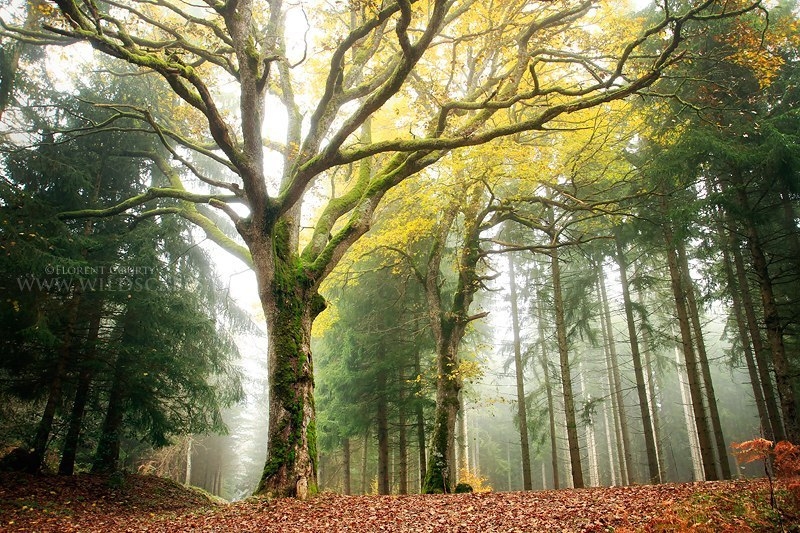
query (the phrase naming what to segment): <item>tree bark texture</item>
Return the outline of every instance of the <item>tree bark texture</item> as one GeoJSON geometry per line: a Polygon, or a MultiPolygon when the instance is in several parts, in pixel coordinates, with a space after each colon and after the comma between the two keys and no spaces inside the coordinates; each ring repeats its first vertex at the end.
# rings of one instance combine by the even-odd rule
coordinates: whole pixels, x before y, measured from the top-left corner
{"type": "Polygon", "coordinates": [[[304,499],[317,492],[316,465],[317,455],[315,417],[313,364],[311,350],[311,329],[313,321],[326,305],[306,275],[298,258],[289,249],[288,225],[281,222],[276,225],[274,236],[257,246],[251,244],[262,304],[265,314],[270,342],[268,348],[269,386],[269,412],[267,460],[256,493],[304,499]]]}

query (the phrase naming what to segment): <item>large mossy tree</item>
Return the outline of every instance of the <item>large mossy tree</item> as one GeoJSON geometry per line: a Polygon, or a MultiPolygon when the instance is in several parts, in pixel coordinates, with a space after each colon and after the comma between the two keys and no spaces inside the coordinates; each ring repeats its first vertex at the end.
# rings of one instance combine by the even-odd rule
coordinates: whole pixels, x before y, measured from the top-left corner
{"type": "Polygon", "coordinates": [[[202,227],[210,237],[254,269],[269,334],[269,453],[257,492],[306,497],[316,489],[314,383],[310,336],[312,322],[325,306],[318,288],[351,245],[368,231],[375,208],[389,189],[460,147],[479,145],[506,136],[543,129],[558,117],[628,96],[646,88],[681,59],[683,42],[702,33],[706,20],[735,16],[756,7],[758,2],[733,5],[710,0],[658,10],[647,28],[638,28],[614,5],[585,0],[533,3],[512,0],[499,9],[479,0],[390,1],[382,4],[356,3],[302,9],[280,0],[206,0],[189,6],[178,2],[57,0],[38,9],[45,15],[39,27],[26,25],[21,1],[6,11],[3,34],[34,45],[68,45],[81,41],[144,72],[159,75],[186,106],[177,116],[157,115],[158,102],[131,105],[121,96],[119,105],[107,107],[109,125],[122,116],[136,119],[166,144],[172,157],[157,160],[171,182],[107,207],[61,213],[64,218],[165,215],[179,215],[202,227]],[[210,215],[195,208],[206,203],[232,219],[239,241],[226,237],[210,215]],[[183,179],[204,182],[199,193],[186,190],[183,179]],[[198,160],[213,160],[218,170],[206,173],[198,160]],[[311,224],[312,197],[324,200],[311,224]],[[171,206],[152,206],[159,197],[177,200],[171,206]],[[608,38],[597,38],[594,28],[608,25],[608,38]],[[369,120],[381,135],[362,135],[369,120]],[[265,125],[284,124],[267,132],[265,125]],[[226,106],[232,95],[238,106],[226,106]]]}

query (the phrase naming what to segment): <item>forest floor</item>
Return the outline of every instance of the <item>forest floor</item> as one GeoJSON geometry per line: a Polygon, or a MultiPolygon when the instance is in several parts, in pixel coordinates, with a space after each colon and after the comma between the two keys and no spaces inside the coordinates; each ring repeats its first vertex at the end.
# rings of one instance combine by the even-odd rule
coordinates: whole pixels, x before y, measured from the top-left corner
{"type": "Polygon", "coordinates": [[[771,507],[769,485],[766,480],[672,484],[666,485],[447,495],[371,496],[346,496],[324,493],[308,501],[255,499],[227,504],[168,480],[150,476],[105,477],[86,475],[67,477],[0,474],[0,531],[61,532],[176,532],[180,531],[339,532],[569,532],[696,531],[701,532],[800,531],[800,506],[785,481],[775,484],[776,506],[771,507]]]}

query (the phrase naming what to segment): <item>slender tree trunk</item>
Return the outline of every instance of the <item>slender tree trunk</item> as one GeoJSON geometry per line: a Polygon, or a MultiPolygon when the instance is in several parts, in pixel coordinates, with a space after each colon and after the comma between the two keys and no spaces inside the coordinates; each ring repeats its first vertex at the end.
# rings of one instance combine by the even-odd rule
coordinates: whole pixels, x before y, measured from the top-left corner
{"type": "MultiPolygon", "coordinates": [[[[653,434],[658,458],[659,478],[661,483],[666,482],[666,471],[660,419],[658,405],[658,397],[656,385],[653,377],[655,373],[652,366],[652,344],[648,330],[645,327],[642,331],[642,339],[644,348],[646,380],[648,384],[648,396],[653,424],[653,434]]],[[[641,292],[637,292],[638,298],[640,306],[644,305],[641,292]]]]}
{"type": "Polygon", "coordinates": [[[113,379],[109,395],[108,403],[100,437],[92,468],[92,473],[112,473],[117,470],[120,451],[124,410],[124,403],[128,393],[128,369],[127,358],[126,354],[120,354],[115,365],[113,379]]]}
{"type": "MultiPolygon", "coordinates": [[[[614,459],[614,446],[612,443],[612,436],[614,433],[610,424],[609,417],[609,404],[604,402],[603,409],[603,414],[606,437],[606,443],[608,455],[609,473],[610,478],[609,482],[611,486],[617,486],[617,477],[616,475],[617,471],[614,459]]],[[[613,414],[612,416],[612,422],[613,420],[613,414]]]]}
{"type": "MultiPolygon", "coordinates": [[[[418,401],[415,404],[415,409],[417,440],[418,451],[420,488],[421,488],[426,477],[427,464],[426,451],[425,419],[424,421],[423,405],[418,401]]],[[[420,354],[417,350],[415,353],[415,376],[421,376],[421,369],[420,354]]],[[[419,393],[419,384],[417,391],[419,393]]]]}
{"type": "Polygon", "coordinates": [[[619,267],[624,307],[628,330],[638,398],[642,420],[650,483],[658,483],[660,479],[657,454],[647,393],[647,389],[640,352],[627,275],[627,263],[618,231],[615,237],[616,249],[616,260],[619,267]]]}
{"type": "MultiPolygon", "coordinates": [[[[599,486],[599,473],[597,448],[595,432],[594,417],[590,415],[586,431],[586,437],[589,465],[589,470],[590,486],[599,486]]],[[[579,364],[579,370],[581,390],[581,394],[589,401],[590,397],[587,393],[586,380],[582,365],[579,364]]]]}
{"type": "Polygon", "coordinates": [[[94,374],[90,368],[84,367],[80,371],[69,420],[68,430],[62,448],[62,455],[58,472],[61,475],[65,475],[69,476],[73,474],[74,470],[82,425],[84,415],[89,396],[90,388],[94,374]]]}
{"type": "MultiPolygon", "coordinates": [[[[787,439],[791,442],[800,442],[800,422],[797,417],[796,402],[791,376],[791,371],[783,339],[783,327],[773,289],[772,277],[769,273],[767,259],[763,249],[758,231],[751,218],[745,217],[744,221],[748,244],[751,254],[754,268],[760,287],[761,297],[765,323],[772,356],[773,365],[787,439]]],[[[737,195],[740,205],[746,212],[750,212],[749,201],[746,191],[741,187],[737,187],[737,195]]]]}
{"type": "Polygon", "coordinates": [[[554,248],[551,254],[551,262],[552,280],[554,292],[555,320],[559,353],[563,395],[565,407],[566,425],[569,447],[573,486],[575,488],[583,488],[584,484],[581,459],[580,445],[578,435],[573,392],[564,311],[564,306],[561,285],[560,267],[558,249],[554,248]]]}
{"type": "Polygon", "coordinates": [[[663,229],[666,245],[666,250],[673,294],[681,336],[681,343],[686,364],[687,379],[690,391],[691,400],[705,479],[710,481],[718,479],[715,463],[713,446],[704,404],[704,399],[696,356],[694,349],[690,322],[686,305],[685,287],[680,271],[678,256],[675,247],[675,239],[670,227],[664,225],[663,229]]]}
{"type": "Polygon", "coordinates": [[[343,457],[343,492],[346,496],[352,494],[351,485],[351,477],[350,473],[351,467],[351,452],[350,439],[345,437],[342,441],[343,457]]]}
{"type": "MultiPolygon", "coordinates": [[[[762,432],[767,440],[775,440],[762,386],[747,330],[747,326],[742,307],[741,293],[738,286],[734,272],[730,252],[727,245],[722,247],[724,269],[732,303],[731,305],[739,339],[744,357],[753,392],[762,432]]],[[[720,224],[718,233],[720,238],[724,238],[726,234],[720,224]]]]}
{"type": "MultiPolygon", "coordinates": [[[[399,429],[398,441],[399,463],[399,473],[398,494],[408,494],[408,465],[407,420],[404,399],[401,392],[401,396],[399,404],[399,429]]],[[[401,389],[402,391],[402,375],[401,377],[401,389]]]]}
{"type": "Polygon", "coordinates": [[[459,396],[458,436],[458,475],[460,480],[461,473],[469,474],[469,464],[468,457],[469,449],[467,417],[463,391],[459,396]]]}
{"type": "MultiPolygon", "coordinates": [[[[558,449],[556,435],[555,406],[548,362],[547,347],[544,324],[544,298],[540,290],[537,293],[537,328],[539,340],[541,348],[540,357],[540,363],[542,367],[543,377],[547,401],[551,458],[551,466],[553,474],[553,485],[555,490],[560,488],[559,466],[558,449]]],[[[540,281],[537,275],[536,284],[540,281]]]]}
{"type": "Polygon", "coordinates": [[[597,266],[597,272],[598,283],[603,311],[601,315],[601,323],[604,327],[605,344],[607,352],[607,362],[615,420],[615,427],[618,428],[617,434],[618,452],[618,460],[623,486],[632,483],[634,479],[632,458],[629,433],[627,423],[627,416],[622,392],[621,379],[615,341],[611,319],[610,307],[606,290],[602,266],[597,266]]]}
{"type": "Polygon", "coordinates": [[[691,396],[688,384],[681,369],[686,367],[685,362],[681,357],[681,350],[676,342],[675,349],[675,356],[679,386],[681,395],[681,402],[684,413],[684,418],[688,439],[688,445],[692,462],[694,480],[701,481],[705,479],[704,476],[702,459],[700,453],[700,445],[696,429],[697,426],[693,415],[691,396]]]}
{"type": "Polygon", "coordinates": [[[47,449],[57,408],[61,402],[63,389],[63,382],[66,377],[67,369],[73,356],[74,333],[81,297],[81,293],[76,293],[67,304],[67,323],[58,352],[58,356],[52,371],[49,383],[47,400],[32,443],[32,451],[28,460],[28,470],[35,473],[41,470],[47,449]]]}
{"type": "Polygon", "coordinates": [[[731,479],[731,474],[727,450],[721,424],[717,402],[709,365],[700,319],[699,307],[696,301],[694,286],[689,273],[689,265],[684,242],[680,239],[676,244],[680,269],[685,289],[686,301],[688,308],[690,320],[694,335],[697,352],[699,367],[706,396],[710,419],[715,445],[715,450],[723,479],[731,479]]]}
{"type": "Polygon", "coordinates": [[[192,465],[193,443],[193,439],[192,435],[187,436],[186,453],[186,467],[185,472],[184,485],[189,486],[191,485],[192,473],[192,465]]]}
{"type": "Polygon", "coordinates": [[[389,440],[388,407],[386,393],[386,376],[384,372],[379,372],[376,385],[377,399],[377,413],[376,417],[378,452],[378,493],[383,495],[390,494],[389,467],[389,440]]]}
{"type": "MultiPolygon", "coordinates": [[[[747,299],[752,307],[752,302],[749,297],[749,284],[745,276],[738,238],[734,235],[732,230],[725,228],[725,221],[732,222],[731,218],[724,209],[718,208],[715,214],[716,227],[718,239],[722,242],[723,265],[729,294],[731,298],[733,316],[736,323],[738,335],[751,383],[763,435],[769,440],[773,440],[775,436],[767,398],[764,393],[767,387],[772,390],[769,374],[766,368],[764,373],[769,383],[762,384],[754,351],[757,345],[762,353],[760,334],[755,327],[757,339],[750,340],[744,313],[744,292],[747,291],[747,299]],[[734,270],[733,253],[738,254],[743,276],[738,280],[734,270]],[[744,280],[744,285],[739,284],[740,280],[744,280]]],[[[773,392],[771,395],[773,414],[778,417],[778,411],[773,392]]],[[[706,186],[713,190],[717,190],[717,184],[709,179],[706,186]]],[[[725,186],[719,183],[719,188],[724,190],[725,186]]],[[[752,308],[750,312],[754,314],[752,308]]]]}
{"type": "Polygon", "coordinates": [[[541,361],[543,369],[548,407],[549,436],[551,456],[551,467],[553,474],[553,489],[560,489],[559,463],[560,465],[557,441],[557,434],[555,408],[555,404],[553,394],[553,389],[549,373],[549,369],[546,356],[542,356],[541,361]]]}
{"type": "Polygon", "coordinates": [[[732,243],[731,247],[739,292],[741,296],[748,330],[754,354],[762,389],[764,393],[764,400],[769,417],[774,439],[778,441],[785,440],[785,433],[783,425],[781,410],[778,404],[770,372],[769,354],[763,344],[755,306],[751,296],[750,287],[738,237],[734,234],[733,230],[728,230],[732,243]]]}
{"type": "Polygon", "coordinates": [[[532,482],[530,456],[524,381],[524,368],[522,362],[520,332],[514,259],[512,253],[507,253],[510,284],[510,297],[514,352],[517,400],[517,413],[520,438],[523,481],[523,490],[532,490],[532,482]]]}
{"type": "Polygon", "coordinates": [[[101,317],[98,311],[92,317],[88,326],[86,354],[82,362],[70,416],[68,429],[62,449],[62,456],[59,467],[59,475],[73,475],[83,420],[89,396],[90,388],[94,375],[93,365],[96,354],[96,345],[99,333],[101,317]]]}
{"type": "Polygon", "coordinates": [[[367,494],[368,484],[368,447],[370,434],[370,430],[368,427],[365,431],[364,435],[362,452],[361,473],[361,483],[360,494],[367,494]]]}

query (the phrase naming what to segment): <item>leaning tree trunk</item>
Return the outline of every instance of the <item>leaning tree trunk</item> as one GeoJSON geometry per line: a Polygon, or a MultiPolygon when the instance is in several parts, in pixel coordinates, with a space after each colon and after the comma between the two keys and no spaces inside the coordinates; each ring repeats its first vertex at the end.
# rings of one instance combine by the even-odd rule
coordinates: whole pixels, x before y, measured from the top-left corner
{"type": "Polygon", "coordinates": [[[648,465],[649,482],[654,484],[660,482],[660,476],[656,446],[650,413],[650,406],[648,401],[647,386],[644,374],[634,316],[627,275],[627,263],[619,233],[615,235],[616,250],[616,260],[619,268],[625,314],[627,324],[638,397],[643,426],[646,453],[648,465]]]}
{"type": "Polygon", "coordinates": [[[621,485],[627,485],[634,482],[633,465],[629,432],[627,422],[628,418],[625,409],[621,377],[616,349],[616,343],[611,322],[611,314],[602,265],[597,266],[597,275],[600,298],[602,306],[601,323],[603,333],[609,384],[617,443],[618,461],[620,468],[621,485]]]}
{"type": "Polygon", "coordinates": [[[758,367],[753,352],[753,346],[750,340],[744,315],[741,291],[734,273],[733,264],[729,247],[736,245],[733,239],[726,238],[727,234],[721,222],[718,225],[718,237],[723,240],[722,253],[724,270],[734,318],[741,347],[745,360],[753,392],[762,431],[767,440],[771,440],[775,438],[764,392],[758,372],[758,367]]]}
{"type": "Polygon", "coordinates": [[[731,479],[731,473],[728,456],[721,424],[717,401],[710,370],[699,314],[699,307],[696,302],[694,286],[689,273],[689,266],[684,241],[679,241],[676,246],[684,283],[687,307],[690,313],[690,319],[695,338],[695,345],[697,349],[698,361],[704,388],[708,404],[709,416],[714,439],[716,452],[723,479],[731,479]]]}
{"type": "Polygon", "coordinates": [[[760,327],[750,290],[750,286],[738,237],[734,234],[733,230],[728,230],[732,243],[731,247],[738,286],[738,290],[741,298],[750,339],[753,349],[756,364],[764,396],[764,400],[769,417],[774,439],[778,441],[785,440],[785,435],[781,411],[777,401],[770,371],[769,355],[762,340],[760,327]]]}
{"type": "Polygon", "coordinates": [[[295,497],[303,499],[317,492],[316,464],[317,456],[315,419],[313,364],[311,350],[311,329],[313,321],[325,306],[324,300],[316,291],[304,272],[299,259],[289,251],[289,232],[286,225],[280,222],[276,226],[274,238],[250,244],[270,341],[268,346],[269,386],[269,415],[267,460],[255,494],[270,494],[276,497],[295,497]]]}
{"type": "MultiPolygon", "coordinates": [[[[791,371],[783,339],[783,327],[773,289],[773,281],[769,271],[767,259],[758,231],[752,218],[746,216],[744,222],[748,244],[751,253],[753,267],[759,283],[765,323],[772,356],[773,365],[787,439],[792,442],[800,442],[800,420],[798,420],[791,371]]],[[[740,205],[745,211],[749,211],[749,200],[743,187],[737,187],[737,195],[740,205]]]]}
{"type": "Polygon", "coordinates": [[[691,403],[700,450],[705,480],[709,481],[718,479],[715,463],[710,431],[705,408],[700,375],[691,333],[691,326],[686,305],[686,298],[685,289],[680,271],[677,253],[674,246],[675,239],[670,227],[665,225],[663,230],[665,239],[667,259],[670,275],[671,284],[681,336],[681,344],[686,365],[687,379],[690,391],[691,403]]]}

